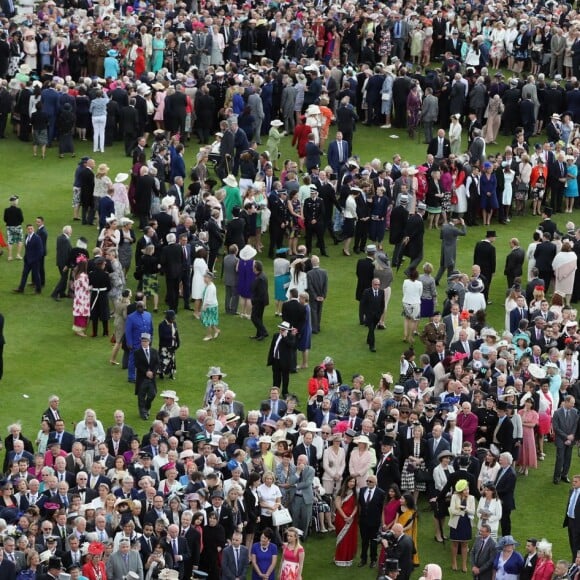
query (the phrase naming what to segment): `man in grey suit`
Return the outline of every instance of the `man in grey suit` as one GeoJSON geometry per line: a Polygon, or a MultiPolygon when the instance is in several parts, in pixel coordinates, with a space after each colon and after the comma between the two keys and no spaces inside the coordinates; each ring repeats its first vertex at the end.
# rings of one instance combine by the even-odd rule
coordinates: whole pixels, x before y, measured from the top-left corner
{"type": "Polygon", "coordinates": [[[422,106],[421,119],[423,123],[424,129],[425,144],[429,144],[433,138],[433,126],[437,121],[439,112],[438,107],[438,99],[433,95],[433,91],[431,87],[427,87],[425,90],[425,95],[422,106]]]}
{"type": "Polygon", "coordinates": [[[562,33],[562,28],[554,27],[550,43],[550,51],[551,57],[549,75],[552,79],[556,73],[562,75],[563,73],[563,63],[566,46],[566,40],[562,33]]]}
{"type": "Polygon", "coordinates": [[[4,555],[6,559],[14,563],[16,568],[17,575],[19,572],[27,567],[26,562],[26,557],[24,553],[20,551],[15,551],[15,539],[9,536],[4,539],[4,555]]]}
{"type": "Polygon", "coordinates": [[[314,468],[309,465],[308,457],[305,455],[299,455],[297,459],[296,470],[294,475],[290,476],[288,483],[294,486],[295,491],[291,506],[291,510],[293,521],[293,525],[304,531],[303,539],[307,538],[309,528],[312,516],[312,511],[314,499],[312,486],[315,473],[314,468]]]}
{"type": "Polygon", "coordinates": [[[451,276],[455,266],[457,247],[457,237],[466,235],[466,228],[464,220],[461,217],[443,225],[440,232],[441,246],[440,265],[435,280],[437,286],[446,268],[447,270],[447,277],[451,276]]]}
{"type": "Polygon", "coordinates": [[[471,569],[474,579],[481,580],[491,580],[493,575],[493,565],[496,552],[496,543],[491,536],[491,527],[487,524],[482,524],[479,529],[479,535],[476,539],[471,554],[471,569]]]}
{"type": "Polygon", "coordinates": [[[572,450],[579,419],[578,412],[575,408],[575,400],[573,396],[566,396],[561,407],[553,414],[552,424],[555,435],[556,453],[556,459],[554,468],[553,483],[558,484],[560,480],[570,483],[568,476],[572,455],[572,450]]]}
{"type": "Polygon", "coordinates": [[[311,319],[312,333],[317,335],[320,331],[320,327],[323,304],[327,296],[328,284],[328,275],[326,270],[320,268],[320,258],[314,254],[311,258],[312,269],[307,272],[307,284],[311,314],[311,319]]]}
{"type": "Polygon", "coordinates": [[[107,576],[108,580],[125,580],[129,572],[133,572],[138,575],[139,580],[143,580],[144,576],[143,571],[143,564],[138,552],[130,549],[130,541],[127,537],[119,541],[119,550],[111,555],[107,561],[106,566],[107,576]]]}
{"type": "Polygon", "coordinates": [[[250,107],[251,113],[254,117],[255,121],[253,139],[250,135],[248,138],[254,141],[259,145],[261,144],[261,129],[262,123],[265,117],[262,100],[260,95],[261,91],[259,88],[255,88],[248,97],[247,104],[250,107]]]}
{"type": "Polygon", "coordinates": [[[473,140],[468,150],[469,160],[470,165],[482,165],[485,160],[485,141],[481,134],[481,129],[473,129],[473,140]]]}
{"type": "Polygon", "coordinates": [[[239,532],[235,532],[232,536],[231,544],[224,549],[221,564],[221,580],[240,580],[245,579],[249,563],[248,550],[242,543],[242,534],[239,532]]]}

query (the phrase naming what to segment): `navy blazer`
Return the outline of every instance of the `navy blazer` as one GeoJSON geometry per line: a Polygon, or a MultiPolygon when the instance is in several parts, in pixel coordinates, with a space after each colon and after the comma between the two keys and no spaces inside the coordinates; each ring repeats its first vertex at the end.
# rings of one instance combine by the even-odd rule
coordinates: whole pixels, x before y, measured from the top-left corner
{"type": "Polygon", "coordinates": [[[338,174],[342,165],[343,165],[350,156],[350,147],[348,141],[342,140],[343,154],[342,164],[339,160],[339,153],[337,141],[335,140],[329,144],[327,153],[329,166],[330,165],[334,172],[338,174]]]}
{"type": "MultiPolygon", "coordinates": [[[[30,238],[30,239],[25,245],[25,252],[24,261],[29,264],[40,262],[44,256],[44,248],[41,237],[37,234],[33,233],[30,238]]],[[[26,236],[25,239],[26,240],[28,236],[26,236]]]]}

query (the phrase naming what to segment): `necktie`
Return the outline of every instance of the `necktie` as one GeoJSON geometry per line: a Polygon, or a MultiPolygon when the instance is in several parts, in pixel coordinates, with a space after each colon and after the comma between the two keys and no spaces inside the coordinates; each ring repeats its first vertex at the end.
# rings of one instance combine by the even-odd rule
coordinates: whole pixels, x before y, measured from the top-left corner
{"type": "Polygon", "coordinates": [[[564,173],[564,167],[563,163],[560,162],[560,171],[563,176],[564,173]]]}
{"type": "Polygon", "coordinates": [[[99,533],[99,539],[102,543],[104,540],[104,533],[105,532],[101,531],[99,533]]]}
{"type": "Polygon", "coordinates": [[[310,462],[310,448],[311,447],[307,446],[305,448],[305,453],[308,459],[309,464],[310,462]]]}
{"type": "Polygon", "coordinates": [[[337,144],[338,144],[339,162],[342,163],[343,161],[343,146],[342,141],[338,141],[337,144]]]}
{"type": "Polygon", "coordinates": [[[570,500],[568,506],[567,515],[570,519],[575,517],[575,509],[576,503],[580,489],[580,488],[576,488],[571,495],[570,500]]]}
{"type": "Polygon", "coordinates": [[[401,25],[399,21],[396,23],[395,38],[399,38],[400,37],[400,33],[401,25]]]}
{"type": "Polygon", "coordinates": [[[173,551],[174,555],[177,555],[178,553],[178,546],[177,539],[174,539],[173,542],[173,551]]]}
{"type": "Polygon", "coordinates": [[[366,502],[367,504],[370,503],[371,498],[372,494],[371,490],[369,488],[367,491],[366,498],[366,502]]]}
{"type": "Polygon", "coordinates": [[[374,293],[374,297],[377,298],[378,296],[378,291],[375,290],[374,293]]]}
{"type": "Polygon", "coordinates": [[[477,560],[480,557],[485,546],[486,540],[487,539],[483,539],[481,543],[481,545],[477,555],[477,560]]]}
{"type": "Polygon", "coordinates": [[[149,349],[146,349],[145,352],[146,358],[149,363],[150,357],[149,349]]]}
{"type": "Polygon", "coordinates": [[[239,548],[234,548],[235,567],[236,571],[236,576],[238,575],[239,567],[239,548]]]}
{"type": "Polygon", "coordinates": [[[216,517],[219,523],[220,513],[221,509],[220,511],[219,507],[216,511],[216,517]]]}
{"type": "Polygon", "coordinates": [[[149,551],[152,551],[152,547],[150,538],[148,537],[146,537],[146,543],[148,547],[149,551]]]}

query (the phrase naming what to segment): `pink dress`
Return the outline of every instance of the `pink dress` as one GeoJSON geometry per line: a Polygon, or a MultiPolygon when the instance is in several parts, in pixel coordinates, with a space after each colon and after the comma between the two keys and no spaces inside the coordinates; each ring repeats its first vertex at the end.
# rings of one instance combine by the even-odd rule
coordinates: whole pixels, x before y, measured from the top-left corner
{"type": "Polygon", "coordinates": [[[537,457],[534,430],[535,426],[538,424],[539,416],[537,412],[533,410],[527,411],[523,409],[518,411],[523,423],[530,423],[532,426],[523,425],[523,438],[518,461],[518,464],[527,468],[537,468],[537,457]]]}
{"type": "Polygon", "coordinates": [[[304,552],[302,545],[296,550],[289,549],[286,543],[284,544],[283,551],[283,559],[279,575],[279,580],[295,580],[299,577],[300,563],[300,554],[304,552]]]}
{"type": "Polygon", "coordinates": [[[155,94],[156,109],[152,120],[163,122],[164,120],[164,112],[166,92],[164,91],[160,91],[155,94]]]}
{"type": "Polygon", "coordinates": [[[73,287],[74,291],[73,310],[74,325],[72,329],[77,330],[86,328],[90,311],[90,289],[88,275],[85,273],[81,273],[75,281],[74,279],[73,287]]]}

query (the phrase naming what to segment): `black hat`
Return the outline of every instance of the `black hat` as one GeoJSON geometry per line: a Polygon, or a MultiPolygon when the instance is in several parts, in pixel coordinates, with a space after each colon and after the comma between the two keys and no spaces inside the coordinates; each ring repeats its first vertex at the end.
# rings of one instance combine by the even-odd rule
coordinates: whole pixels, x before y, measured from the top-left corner
{"type": "Polygon", "coordinates": [[[384,445],[393,446],[395,442],[395,439],[391,437],[387,436],[384,436],[381,442],[381,445],[384,445]]]}
{"type": "Polygon", "coordinates": [[[503,401],[498,401],[496,406],[497,410],[501,410],[506,411],[510,406],[507,402],[503,401]]]}
{"type": "Polygon", "coordinates": [[[552,215],[553,211],[551,207],[546,206],[546,207],[543,208],[543,213],[549,217],[552,215]]]}
{"type": "Polygon", "coordinates": [[[61,445],[61,444],[58,439],[54,438],[50,438],[47,443],[47,447],[50,447],[54,445],[61,445]]]}
{"type": "Polygon", "coordinates": [[[357,435],[356,431],[355,431],[352,429],[347,429],[344,434],[350,437],[356,437],[357,435]]]}
{"type": "Polygon", "coordinates": [[[384,566],[386,572],[399,571],[400,571],[399,565],[399,561],[396,559],[386,559],[384,566]]]}
{"type": "Polygon", "coordinates": [[[140,451],[139,453],[139,457],[142,459],[152,459],[152,454],[146,451],[140,451]]]}
{"type": "Polygon", "coordinates": [[[57,557],[50,557],[48,561],[47,569],[57,569],[61,570],[63,568],[61,559],[57,557]]]}
{"type": "Polygon", "coordinates": [[[486,234],[487,239],[488,238],[491,237],[497,237],[496,235],[496,231],[494,230],[488,230],[486,234]]]}

